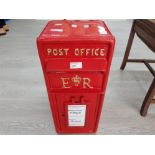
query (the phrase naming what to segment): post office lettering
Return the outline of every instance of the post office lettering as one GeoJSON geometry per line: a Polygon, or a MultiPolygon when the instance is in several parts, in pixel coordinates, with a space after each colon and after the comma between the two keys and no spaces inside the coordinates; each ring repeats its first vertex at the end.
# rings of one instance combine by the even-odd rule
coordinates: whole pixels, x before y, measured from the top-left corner
{"type": "Polygon", "coordinates": [[[70,50],[72,49],[66,48],[58,48],[60,49],[55,48],[51,49],[53,48],[47,48],[47,54],[53,56],[61,56],[59,57],[64,56],[66,56],[73,55],[77,57],[78,56],[82,56],[80,57],[85,56],[105,56],[105,53],[104,48],[91,48],[93,49],[89,48],[77,48],[70,50]]]}
{"type": "Polygon", "coordinates": [[[53,48],[54,49],[49,48],[47,49],[47,53],[48,55],[57,56],[67,56],[68,54],[68,50],[70,49],[64,48],[65,49],[61,48],[59,49],[53,48]]]}

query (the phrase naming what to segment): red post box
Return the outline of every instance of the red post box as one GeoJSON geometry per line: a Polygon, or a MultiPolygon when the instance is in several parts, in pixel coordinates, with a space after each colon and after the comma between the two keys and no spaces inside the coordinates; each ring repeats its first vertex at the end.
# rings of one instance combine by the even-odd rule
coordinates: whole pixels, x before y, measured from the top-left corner
{"type": "Polygon", "coordinates": [[[59,133],[92,133],[96,132],[102,108],[108,77],[109,72],[114,48],[115,40],[114,38],[103,21],[99,20],[54,20],[49,22],[40,35],[37,39],[38,52],[40,57],[50,103],[56,130],[59,133]]]}

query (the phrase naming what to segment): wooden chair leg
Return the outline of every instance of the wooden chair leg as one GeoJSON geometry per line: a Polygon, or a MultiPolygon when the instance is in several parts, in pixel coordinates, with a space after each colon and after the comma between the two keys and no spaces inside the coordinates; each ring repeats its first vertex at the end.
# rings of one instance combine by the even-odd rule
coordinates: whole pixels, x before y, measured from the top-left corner
{"type": "Polygon", "coordinates": [[[141,108],[140,113],[142,116],[146,116],[147,114],[148,109],[154,96],[155,90],[155,78],[154,78],[150,87],[145,97],[141,108]]]}
{"type": "Polygon", "coordinates": [[[130,32],[130,36],[129,37],[126,49],[122,63],[121,67],[120,68],[122,71],[125,67],[130,53],[131,48],[135,33],[134,29],[134,25],[135,21],[133,21],[132,27],[130,32]]]}

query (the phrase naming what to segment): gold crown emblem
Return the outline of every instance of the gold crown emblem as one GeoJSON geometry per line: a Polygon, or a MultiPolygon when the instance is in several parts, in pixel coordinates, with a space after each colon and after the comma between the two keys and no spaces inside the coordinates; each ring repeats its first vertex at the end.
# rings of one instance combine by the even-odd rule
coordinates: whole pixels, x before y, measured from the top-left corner
{"type": "Polygon", "coordinates": [[[81,82],[81,77],[80,77],[77,75],[76,75],[70,80],[73,80],[71,81],[75,83],[73,84],[77,87],[81,82]]]}

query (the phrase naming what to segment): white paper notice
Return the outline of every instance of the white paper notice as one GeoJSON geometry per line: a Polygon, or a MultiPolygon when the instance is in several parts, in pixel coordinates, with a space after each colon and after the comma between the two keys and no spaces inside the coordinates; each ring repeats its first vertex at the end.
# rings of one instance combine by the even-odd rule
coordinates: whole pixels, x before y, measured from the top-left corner
{"type": "Polygon", "coordinates": [[[75,69],[82,68],[82,62],[70,62],[70,69],[75,69]]]}
{"type": "Polygon", "coordinates": [[[71,126],[84,126],[85,124],[86,109],[86,105],[68,105],[68,125],[71,126]]]}

